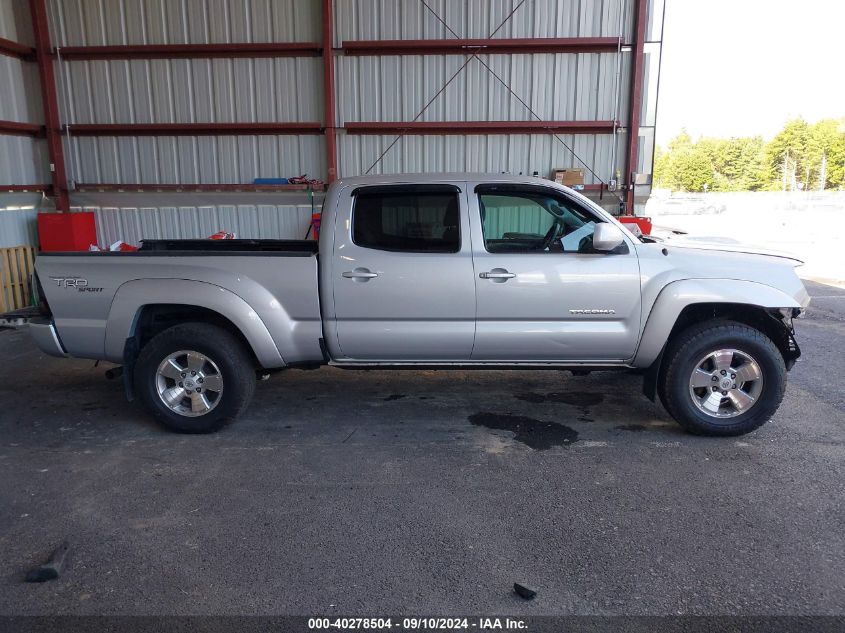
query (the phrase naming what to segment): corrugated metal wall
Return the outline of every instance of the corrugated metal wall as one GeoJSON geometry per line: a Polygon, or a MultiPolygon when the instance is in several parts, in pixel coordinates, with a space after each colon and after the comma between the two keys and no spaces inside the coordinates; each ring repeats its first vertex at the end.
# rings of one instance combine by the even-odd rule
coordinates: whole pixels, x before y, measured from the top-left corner
{"type": "Polygon", "coordinates": [[[43,122],[42,104],[37,69],[34,64],[9,56],[0,55],[0,78],[3,88],[3,97],[0,101],[0,119],[25,122],[38,123],[43,122]]]}
{"type": "MultiPolygon", "coordinates": [[[[529,0],[513,11],[520,3],[512,0],[428,0],[426,4],[461,38],[488,38],[499,25],[504,24],[494,35],[501,38],[618,36],[619,32],[620,14],[625,3],[618,0],[592,0],[572,1],[550,0],[529,0]]],[[[343,40],[418,39],[441,39],[455,37],[420,0],[337,0],[335,8],[336,46],[343,40]]],[[[632,5],[629,1],[627,27],[631,29],[630,13],[632,5]]]]}
{"type": "Polygon", "coordinates": [[[64,143],[69,172],[76,183],[124,183],[166,184],[197,183],[217,184],[226,183],[249,183],[260,177],[286,177],[303,174],[319,176],[325,172],[325,151],[322,137],[300,135],[296,136],[149,137],[78,137],[64,143]]]}
{"type": "MultiPolygon", "coordinates": [[[[473,59],[421,116],[418,121],[462,120],[521,121],[546,120],[613,120],[618,112],[627,112],[628,92],[621,91],[616,100],[617,62],[621,62],[622,77],[628,72],[630,54],[602,54],[482,55],[478,56],[531,108],[524,106],[478,59],[473,59]]],[[[582,167],[581,159],[605,181],[614,177],[616,168],[621,168],[624,135],[616,134],[617,153],[613,153],[613,135],[560,135],[560,140],[550,135],[446,136],[404,136],[371,171],[375,173],[456,170],[534,173],[548,176],[556,167],[582,167]]],[[[463,56],[390,56],[386,57],[338,57],[336,63],[338,82],[338,119],[342,121],[412,121],[434,94],[466,61],[463,56]]],[[[339,169],[342,174],[364,174],[397,136],[371,136],[341,135],[339,169]]],[[[597,182],[591,174],[586,182],[597,182]]]]}
{"type": "MultiPolygon", "coordinates": [[[[10,56],[0,55],[0,120],[41,124],[43,120],[42,106],[37,69],[34,64],[10,56]]],[[[48,161],[45,140],[23,135],[0,135],[0,184],[39,184],[49,181],[48,161]]],[[[31,24],[28,4],[19,0],[0,0],[0,38],[28,45],[32,44],[31,24]]]]}
{"type": "Polygon", "coordinates": [[[33,41],[29,8],[27,4],[18,0],[0,0],[0,38],[1,38],[28,45],[32,45],[33,41]]]}
{"type": "Polygon", "coordinates": [[[313,201],[306,195],[296,194],[275,195],[244,193],[197,194],[192,193],[118,194],[78,194],[76,201],[82,210],[95,212],[98,238],[101,245],[105,246],[120,240],[135,245],[143,239],[161,238],[170,239],[205,238],[221,230],[233,232],[240,238],[304,239],[308,231],[312,210],[321,208],[322,196],[315,196],[313,201]]]}
{"type": "MultiPolygon", "coordinates": [[[[61,117],[66,123],[127,123],[322,122],[322,60],[317,57],[296,58],[117,60],[100,61],[64,60],[57,63],[61,117]]],[[[293,42],[320,42],[321,4],[313,0],[151,0],[145,3],[131,0],[50,0],[51,38],[57,46],[143,44],[293,42]]],[[[259,177],[283,177],[304,174],[323,179],[326,169],[324,137],[303,135],[271,137],[248,136],[112,138],[106,137],[65,139],[69,179],[84,183],[202,183],[207,184],[248,183],[259,177]]]]}
{"type": "Polygon", "coordinates": [[[312,0],[50,0],[50,29],[55,46],[143,44],[278,42],[294,41],[315,42],[320,40],[320,2],[312,0]]]}
{"type": "Polygon", "coordinates": [[[50,179],[49,162],[46,141],[25,136],[9,135],[0,135],[0,184],[27,185],[49,183],[50,179]]]}
{"type": "MultiPolygon", "coordinates": [[[[547,120],[609,120],[626,117],[628,94],[621,79],[629,72],[630,54],[605,53],[601,54],[546,54],[482,55],[472,60],[418,119],[422,121],[465,120],[518,121],[547,120]],[[531,109],[526,108],[483,64],[487,64],[531,109]]],[[[427,2],[430,9],[417,0],[342,0],[336,3],[336,47],[346,40],[487,38],[495,31],[495,38],[618,36],[631,31],[633,3],[622,0],[597,0],[589,2],[561,2],[557,0],[535,0],[520,5],[516,2],[477,0],[427,2]]],[[[379,173],[455,170],[550,174],[555,167],[581,167],[581,162],[560,141],[549,135],[525,135],[477,136],[403,136],[378,164],[372,165],[397,136],[339,136],[339,172],[344,175],[379,173]]],[[[337,124],[341,126],[347,121],[411,121],[466,60],[465,56],[431,56],[337,57],[335,63],[338,94],[337,124]]],[[[560,135],[561,140],[604,180],[610,180],[622,163],[625,134],[609,135],[560,135]]],[[[588,173],[586,183],[596,183],[595,178],[588,173]]]]}
{"type": "Polygon", "coordinates": [[[10,194],[0,194],[0,248],[22,245],[37,245],[37,231],[36,218],[38,210],[42,207],[42,198],[40,194],[22,193],[10,194]]]}
{"type": "MultiPolygon", "coordinates": [[[[447,171],[502,172],[532,174],[535,170],[546,177],[553,168],[581,166],[566,147],[551,135],[479,135],[459,136],[448,135],[444,136],[407,136],[402,138],[369,173],[390,173],[447,171]]],[[[344,173],[364,173],[384,150],[395,140],[396,136],[356,136],[346,135],[339,137],[339,164],[344,167],[344,173]]],[[[590,165],[602,165],[609,167],[612,161],[614,137],[610,135],[559,135],[562,140],[590,165]]],[[[617,134],[617,157],[622,154],[626,136],[617,134]]],[[[585,181],[590,184],[596,180],[591,174],[585,173],[585,181]]],[[[606,178],[606,172],[599,171],[606,178]]]]}
{"type": "MultiPolygon", "coordinates": [[[[312,210],[321,210],[324,196],[315,193],[313,201],[305,194],[232,193],[196,194],[192,193],[86,193],[73,196],[77,210],[94,212],[98,242],[103,247],[118,241],[137,244],[144,239],[195,239],[206,238],[219,231],[235,232],[240,238],[303,239],[308,232],[312,210]]],[[[52,206],[44,202],[39,194],[1,194],[0,199],[0,248],[19,245],[37,245],[37,214],[39,210],[52,210],[52,206]]]]}
{"type": "MultiPolygon", "coordinates": [[[[82,61],[61,59],[61,47],[94,45],[292,42],[320,42],[322,13],[319,0],[47,0],[51,36],[60,58],[55,64],[62,123],[323,122],[322,57],[82,61]]],[[[619,120],[624,128],[628,111],[630,52],[485,55],[472,59],[418,121],[519,121],[544,120],[619,120]],[[483,64],[487,64],[519,98],[510,93],[483,64]]],[[[68,177],[72,183],[230,184],[251,182],[256,178],[306,174],[325,179],[327,171],[325,138],[321,135],[272,136],[74,137],[64,139],[68,177]]],[[[633,0],[528,0],[334,0],[334,47],[351,40],[486,38],[623,37],[630,42],[633,29],[633,0]]],[[[561,142],[546,134],[403,136],[378,164],[373,164],[397,136],[353,135],[338,129],[339,176],[379,173],[452,170],[538,173],[547,177],[553,168],[582,166],[579,158],[605,182],[624,170],[626,134],[560,135],[561,142]]],[[[272,195],[250,204],[222,201],[199,205],[169,202],[166,194],[156,194],[141,204],[115,194],[105,201],[72,194],[72,206],[97,209],[101,241],[177,235],[172,221],[185,220],[186,231],[228,228],[253,237],[264,226],[272,237],[292,237],[307,226],[296,204],[279,203],[272,195]],[[282,215],[292,213],[289,227],[282,215]]],[[[411,121],[467,58],[461,55],[397,56],[337,56],[333,59],[336,88],[335,126],[342,128],[347,122],[411,121]]],[[[15,87],[0,94],[0,119],[41,122],[43,118],[36,66],[31,63],[0,55],[0,84],[15,87]]],[[[0,136],[0,184],[50,182],[45,141],[22,136],[0,136]]],[[[27,0],[0,0],[0,37],[29,44],[33,41],[27,0]]],[[[643,151],[641,170],[650,170],[650,153],[643,151]]],[[[594,185],[599,180],[587,171],[586,182],[594,185]]]]}
{"type": "MultiPolygon", "coordinates": [[[[33,123],[41,123],[43,119],[40,90],[38,82],[37,68],[33,64],[11,56],[0,55],[0,120],[33,123]]],[[[0,185],[37,184],[49,182],[48,158],[45,140],[24,135],[0,135],[0,185]]],[[[33,245],[37,243],[36,215],[42,196],[36,193],[3,193],[0,187],[0,248],[21,245],[33,245]]],[[[0,38],[32,46],[32,35],[29,6],[20,0],[0,0],[0,38]]]]}
{"type": "MultiPolygon", "coordinates": [[[[74,123],[150,123],[322,121],[321,58],[262,59],[63,61],[57,64],[63,121],[74,123]]],[[[126,0],[51,0],[50,5],[52,36],[58,46],[116,44],[320,41],[321,3],[311,0],[152,0],[143,3],[126,0]]],[[[66,142],[70,179],[88,183],[246,183],[254,178],[303,174],[324,178],[327,169],[323,136],[271,138],[250,137],[73,138],[66,142]]],[[[617,75],[627,76],[630,55],[613,53],[484,55],[480,58],[544,120],[610,120],[626,112],[627,93],[617,75]]],[[[465,60],[465,56],[439,56],[335,57],[337,127],[349,121],[410,121],[465,60]]],[[[589,2],[530,1],[520,6],[509,0],[440,0],[428,4],[459,37],[485,38],[504,22],[496,38],[616,36],[630,27],[632,1],[596,0],[589,2]]],[[[581,165],[563,145],[538,134],[492,137],[404,137],[373,172],[460,170],[535,171],[547,176],[552,168],[581,165]]],[[[420,0],[335,0],[335,47],[347,40],[455,38],[420,0]]],[[[475,58],[418,120],[535,120],[534,116],[475,58]]],[[[587,135],[563,139],[604,181],[613,177],[623,158],[610,135],[587,135]]],[[[348,135],[339,132],[339,175],[363,174],[394,138],[348,135]]]]}
{"type": "Polygon", "coordinates": [[[322,117],[322,104],[319,80],[322,74],[321,60],[308,58],[125,60],[61,61],[60,90],[65,97],[60,104],[62,120],[72,123],[177,123],[216,122],[319,121],[322,117]]]}
{"type": "MultiPolygon", "coordinates": [[[[531,110],[543,120],[612,120],[617,111],[614,87],[617,69],[617,55],[612,53],[480,55],[469,63],[422,115],[419,121],[464,120],[519,121],[536,119],[531,110]],[[526,108],[481,62],[488,65],[531,109],[526,108]]],[[[348,121],[410,121],[465,62],[465,56],[434,56],[338,57],[335,62],[338,91],[338,124],[348,121]]],[[[629,54],[623,54],[622,74],[628,73],[629,54]]],[[[626,111],[628,95],[620,95],[619,109],[626,111]]]]}

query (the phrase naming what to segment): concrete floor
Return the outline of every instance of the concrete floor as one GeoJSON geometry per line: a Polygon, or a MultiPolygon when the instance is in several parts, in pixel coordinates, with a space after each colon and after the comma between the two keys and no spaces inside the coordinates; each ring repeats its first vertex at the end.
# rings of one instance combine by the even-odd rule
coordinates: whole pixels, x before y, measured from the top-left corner
{"type": "Polygon", "coordinates": [[[639,396],[640,379],[618,372],[574,378],[563,372],[291,371],[260,384],[247,416],[215,436],[178,436],[160,430],[137,406],[125,404],[119,383],[107,382],[91,362],[51,359],[38,354],[24,332],[0,332],[0,614],[160,614],[435,615],[458,614],[842,614],[845,608],[845,520],[843,509],[845,457],[845,290],[810,284],[816,299],[809,317],[797,324],[804,357],[791,375],[787,396],[775,419],[754,434],[730,440],[685,436],[662,409],[639,396]],[[23,574],[65,537],[74,547],[68,568],[59,580],[38,585],[22,583],[23,574]],[[515,580],[539,591],[534,602],[524,602],[510,592],[515,580]],[[513,433],[515,415],[524,432],[513,433]]]}

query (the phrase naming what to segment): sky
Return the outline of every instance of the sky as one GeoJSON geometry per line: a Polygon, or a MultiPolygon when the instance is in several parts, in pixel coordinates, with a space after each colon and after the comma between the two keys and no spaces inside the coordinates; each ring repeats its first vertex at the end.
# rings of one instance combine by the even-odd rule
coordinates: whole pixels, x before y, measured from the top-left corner
{"type": "Polygon", "coordinates": [[[695,138],[703,135],[720,137],[761,135],[768,139],[775,135],[789,118],[801,116],[810,123],[822,118],[839,118],[845,116],[845,0],[666,0],[663,50],[656,132],[657,142],[663,146],[684,127],[695,138]]]}

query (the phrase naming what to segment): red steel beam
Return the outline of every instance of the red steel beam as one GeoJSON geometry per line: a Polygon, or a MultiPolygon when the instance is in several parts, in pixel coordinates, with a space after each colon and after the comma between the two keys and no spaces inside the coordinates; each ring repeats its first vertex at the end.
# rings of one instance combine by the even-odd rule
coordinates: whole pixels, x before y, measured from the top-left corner
{"type": "Polygon", "coordinates": [[[348,134],[375,134],[379,135],[399,133],[415,135],[457,135],[480,134],[541,134],[548,133],[571,134],[612,134],[615,124],[611,121],[452,121],[418,122],[347,122],[344,128],[348,134]]]}
{"type": "Polygon", "coordinates": [[[323,53],[319,44],[308,42],[269,42],[267,43],[230,43],[206,44],[126,45],[86,46],[72,46],[60,48],[58,52],[62,59],[81,60],[111,59],[116,60],[139,59],[215,58],[247,58],[317,56],[323,53]]]}
{"type": "MultiPolygon", "coordinates": [[[[318,185],[312,186],[301,184],[271,185],[237,184],[203,184],[199,183],[177,184],[131,183],[77,183],[75,190],[79,192],[243,192],[291,192],[312,190],[317,192],[324,191],[326,187],[318,185]]],[[[0,191],[39,191],[49,189],[51,185],[0,185],[0,191]]],[[[598,191],[607,187],[601,184],[586,184],[572,187],[580,191],[598,191]]]]}
{"type": "Polygon", "coordinates": [[[303,184],[262,185],[248,184],[176,184],[130,183],[126,184],[104,183],[79,183],[75,186],[77,191],[92,191],[153,192],[157,191],[166,192],[267,192],[294,191],[322,191],[326,188],[320,185],[312,186],[303,184]]]}
{"type": "Polygon", "coordinates": [[[337,151],[334,76],[333,53],[333,7],[332,0],[323,0],[322,20],[323,56],[323,79],[325,134],[327,165],[327,182],[332,183],[337,177],[337,151]]]}
{"type": "Polygon", "coordinates": [[[53,187],[49,184],[42,184],[20,185],[0,185],[0,192],[43,192],[48,195],[52,195],[53,187]]]}
{"type": "Polygon", "coordinates": [[[123,124],[76,124],[66,125],[65,129],[75,136],[201,136],[234,135],[279,135],[322,134],[322,124],[315,122],[269,122],[267,123],[167,123],[123,124]]]}
{"type": "Polygon", "coordinates": [[[12,121],[0,120],[0,134],[7,135],[44,136],[45,132],[45,128],[43,125],[30,123],[12,121]]]}
{"type": "Polygon", "coordinates": [[[35,44],[36,62],[38,67],[45,122],[45,127],[55,203],[57,211],[69,211],[68,187],[62,142],[57,92],[52,59],[50,53],[51,49],[49,27],[45,0],[30,0],[30,7],[35,44]]]}
{"type": "Polygon", "coordinates": [[[644,69],[644,44],[646,36],[648,0],[636,0],[634,7],[635,15],[635,30],[632,51],[634,57],[633,70],[631,77],[629,121],[628,128],[627,176],[626,176],[628,187],[627,195],[626,214],[634,214],[634,179],[633,175],[637,168],[639,149],[639,133],[642,104],[644,69]]]}
{"type": "Polygon", "coordinates": [[[25,60],[35,60],[35,50],[33,47],[9,40],[4,38],[0,38],[0,54],[25,60]]]}
{"type": "Polygon", "coordinates": [[[437,40],[429,39],[419,40],[343,41],[341,49],[348,55],[421,55],[444,54],[506,54],[529,53],[581,53],[614,52],[618,50],[619,39],[615,37],[577,37],[575,38],[528,38],[506,39],[453,39],[437,40]]]}

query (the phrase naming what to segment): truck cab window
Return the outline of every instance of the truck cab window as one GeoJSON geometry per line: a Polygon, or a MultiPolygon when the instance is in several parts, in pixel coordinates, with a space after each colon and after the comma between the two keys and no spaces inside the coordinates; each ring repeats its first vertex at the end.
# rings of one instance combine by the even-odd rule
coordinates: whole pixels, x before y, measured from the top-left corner
{"type": "Polygon", "coordinates": [[[438,253],[457,253],[460,249],[460,208],[458,194],[441,192],[387,193],[380,192],[374,193],[361,192],[356,195],[352,215],[352,239],[355,244],[362,247],[388,251],[438,253]]]}
{"type": "Polygon", "coordinates": [[[492,253],[593,253],[592,238],[596,221],[589,213],[566,201],[542,192],[532,191],[508,191],[484,193],[479,193],[479,204],[486,250],[492,253]]]}

